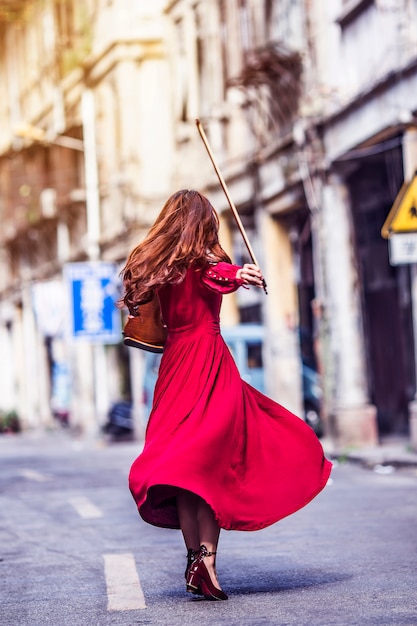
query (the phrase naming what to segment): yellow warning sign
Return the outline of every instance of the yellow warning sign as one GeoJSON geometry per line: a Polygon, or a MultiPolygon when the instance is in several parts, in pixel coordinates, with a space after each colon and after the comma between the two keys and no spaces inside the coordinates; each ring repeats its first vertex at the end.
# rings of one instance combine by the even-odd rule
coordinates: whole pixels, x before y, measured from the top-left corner
{"type": "Polygon", "coordinates": [[[384,238],[388,238],[392,233],[398,233],[417,232],[417,171],[412,178],[411,182],[403,184],[387,217],[382,228],[381,233],[384,238]]]}

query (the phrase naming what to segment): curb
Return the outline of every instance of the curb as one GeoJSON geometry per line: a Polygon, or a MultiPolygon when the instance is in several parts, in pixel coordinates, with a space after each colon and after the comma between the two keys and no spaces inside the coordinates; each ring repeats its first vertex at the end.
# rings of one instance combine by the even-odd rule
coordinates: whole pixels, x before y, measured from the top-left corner
{"type": "Polygon", "coordinates": [[[350,462],[354,464],[358,464],[368,469],[395,468],[417,468],[417,454],[405,450],[399,451],[390,451],[382,449],[373,449],[368,451],[364,450],[347,451],[333,452],[329,455],[332,460],[340,462],[350,462]]]}
{"type": "Polygon", "coordinates": [[[398,438],[398,439],[383,441],[378,446],[362,447],[338,447],[330,439],[323,439],[321,442],[323,446],[325,454],[329,459],[340,463],[349,462],[362,465],[364,468],[380,470],[384,474],[383,468],[417,468],[417,452],[411,448],[410,441],[405,438],[398,438]]]}

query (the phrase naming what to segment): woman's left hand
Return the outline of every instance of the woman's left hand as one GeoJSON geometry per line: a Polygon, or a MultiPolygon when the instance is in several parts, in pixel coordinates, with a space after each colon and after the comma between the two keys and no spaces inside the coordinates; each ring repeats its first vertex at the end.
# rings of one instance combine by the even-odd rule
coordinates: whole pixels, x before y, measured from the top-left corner
{"type": "Polygon", "coordinates": [[[244,264],[243,267],[238,270],[236,274],[236,278],[242,280],[244,285],[253,285],[262,288],[263,286],[263,277],[262,273],[260,269],[257,265],[253,264],[244,264]]]}

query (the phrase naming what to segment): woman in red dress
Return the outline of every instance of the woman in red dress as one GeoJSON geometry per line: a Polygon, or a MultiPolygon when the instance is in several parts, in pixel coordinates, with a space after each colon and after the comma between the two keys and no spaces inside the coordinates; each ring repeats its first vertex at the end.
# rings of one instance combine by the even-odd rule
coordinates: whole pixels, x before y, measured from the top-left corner
{"type": "Polygon", "coordinates": [[[125,295],[123,301],[132,315],[140,314],[140,304],[148,301],[157,293],[168,335],[160,365],[143,451],[133,464],[129,475],[129,485],[141,516],[147,523],[166,528],[181,529],[188,552],[185,576],[187,590],[218,601],[227,599],[217,579],[215,561],[220,529],[251,531],[262,529],[293,513],[311,501],[325,487],[332,465],[325,457],[317,436],[305,422],[243,381],[220,333],[219,318],[222,295],[233,292],[243,285],[262,287],[263,275],[255,264],[233,265],[218,241],[218,216],[206,197],[193,190],[182,190],[170,197],[145,239],[131,252],[123,272],[125,295]]]}

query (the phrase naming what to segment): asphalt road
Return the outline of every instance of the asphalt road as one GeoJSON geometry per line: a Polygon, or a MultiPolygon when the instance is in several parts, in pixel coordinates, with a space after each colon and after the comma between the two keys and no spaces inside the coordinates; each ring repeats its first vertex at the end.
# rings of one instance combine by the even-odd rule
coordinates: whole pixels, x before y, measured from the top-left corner
{"type": "Polygon", "coordinates": [[[99,626],[116,625],[211,626],[272,625],[320,626],[417,625],[417,469],[380,473],[351,464],[337,464],[328,487],[307,507],[270,528],[254,533],[222,532],[219,548],[218,571],[223,588],[231,597],[226,603],[200,600],[184,592],[185,551],[179,531],[159,529],[146,524],[139,518],[126,484],[129,466],[140,450],[141,443],[104,444],[74,440],[64,433],[54,432],[46,435],[0,436],[0,625],[5,626],[99,626]]]}

